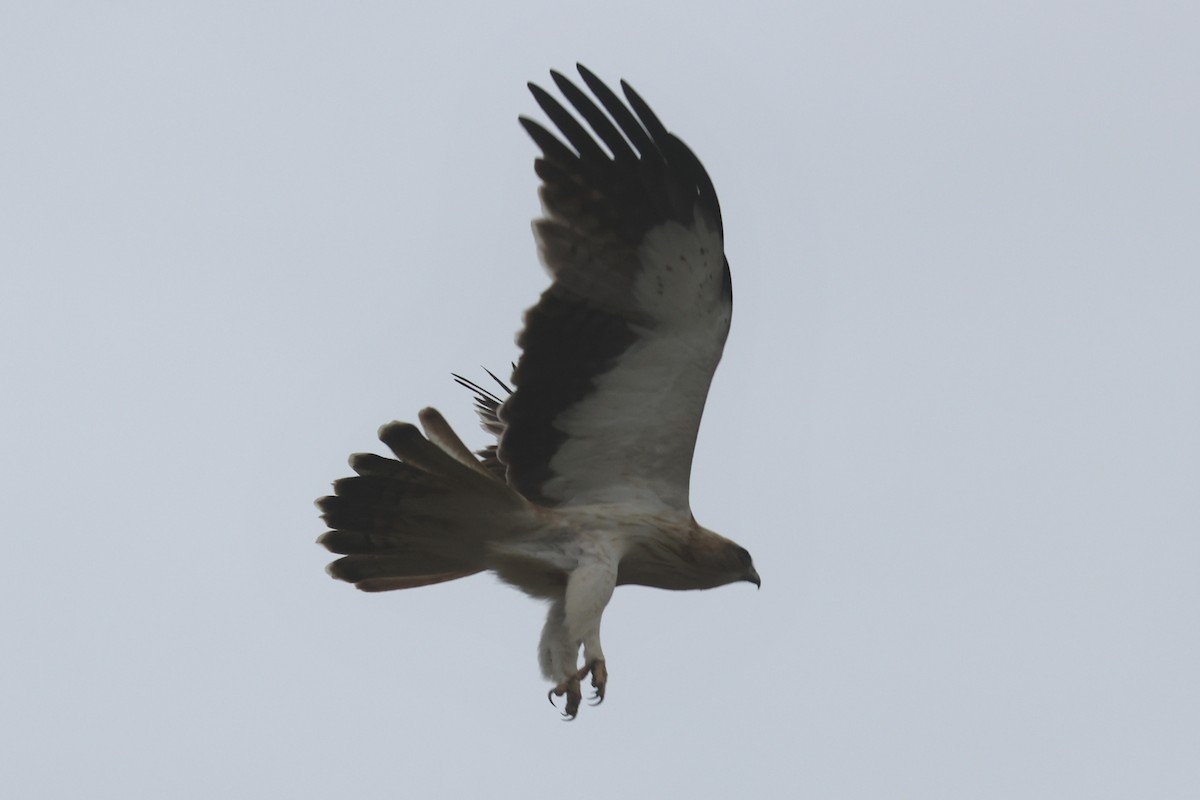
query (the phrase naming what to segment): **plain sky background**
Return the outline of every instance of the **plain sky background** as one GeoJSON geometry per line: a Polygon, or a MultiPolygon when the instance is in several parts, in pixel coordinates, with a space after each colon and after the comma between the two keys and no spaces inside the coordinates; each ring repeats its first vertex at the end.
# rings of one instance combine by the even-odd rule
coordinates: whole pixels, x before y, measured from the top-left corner
{"type": "Polygon", "coordinates": [[[0,786],[12,798],[488,797],[1194,798],[1200,795],[1200,13],[1192,2],[563,3],[10,3],[0,9],[0,475],[6,500],[0,578],[0,786]],[[706,164],[721,196],[736,299],[733,329],[702,428],[692,486],[696,517],[751,549],[765,584],[680,594],[621,588],[604,618],[610,699],[565,725],[547,702],[534,655],[544,609],[487,576],[406,593],[367,596],[326,577],[315,507],[353,451],[381,450],[378,425],[435,404],[474,446],[487,443],[450,372],[507,371],[521,315],[545,285],[528,226],[537,208],[532,145],[515,117],[539,112],[523,85],[579,60],[611,83],[626,77],[706,164]]]}

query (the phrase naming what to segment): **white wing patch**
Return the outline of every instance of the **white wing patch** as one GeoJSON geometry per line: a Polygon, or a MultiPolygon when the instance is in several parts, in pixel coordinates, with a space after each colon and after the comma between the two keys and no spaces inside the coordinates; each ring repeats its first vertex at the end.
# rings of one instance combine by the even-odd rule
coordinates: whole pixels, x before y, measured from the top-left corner
{"type": "Polygon", "coordinates": [[[705,215],[697,212],[690,228],[671,220],[648,231],[638,251],[638,258],[643,268],[634,285],[634,296],[637,304],[657,320],[669,324],[693,322],[712,327],[717,321],[707,312],[712,305],[728,313],[728,308],[720,303],[721,285],[724,279],[724,257],[722,236],[709,224],[705,215]]]}
{"type": "Polygon", "coordinates": [[[729,323],[730,305],[721,298],[725,262],[720,234],[699,213],[692,229],[671,221],[649,231],[639,251],[641,266],[634,289],[635,311],[652,322],[637,329],[640,335],[611,370],[596,377],[593,392],[557,418],[554,425],[569,436],[549,462],[554,477],[545,484],[546,493],[572,505],[629,502],[637,495],[651,505],[666,505],[682,514],[689,514],[689,480],[695,440],[712,376],[719,361],[729,323]]]}

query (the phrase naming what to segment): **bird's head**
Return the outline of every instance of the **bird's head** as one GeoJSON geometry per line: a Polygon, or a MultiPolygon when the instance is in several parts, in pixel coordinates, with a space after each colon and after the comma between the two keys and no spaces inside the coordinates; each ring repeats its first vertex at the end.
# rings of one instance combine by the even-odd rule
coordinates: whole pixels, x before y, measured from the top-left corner
{"type": "Polygon", "coordinates": [[[757,588],[761,588],[761,580],[754,566],[751,555],[745,548],[730,541],[730,569],[736,577],[731,582],[743,581],[753,583],[757,588]]]}
{"type": "Polygon", "coordinates": [[[696,534],[692,539],[691,550],[695,558],[695,565],[700,572],[708,576],[712,587],[739,582],[749,582],[761,588],[761,580],[754,566],[752,557],[747,549],[709,529],[696,525],[696,534]]]}
{"type": "Polygon", "coordinates": [[[743,581],[761,586],[761,581],[748,551],[736,543],[699,525],[693,519],[687,526],[662,525],[655,534],[641,539],[620,561],[617,584],[636,584],[672,590],[708,589],[743,581]]]}

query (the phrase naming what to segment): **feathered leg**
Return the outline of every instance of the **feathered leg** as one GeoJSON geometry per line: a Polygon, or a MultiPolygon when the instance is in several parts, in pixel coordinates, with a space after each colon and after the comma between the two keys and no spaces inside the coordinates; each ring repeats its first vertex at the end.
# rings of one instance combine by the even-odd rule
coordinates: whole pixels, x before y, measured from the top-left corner
{"type": "Polygon", "coordinates": [[[581,682],[590,674],[595,692],[593,705],[604,700],[608,675],[600,639],[600,625],[603,611],[610,599],[616,583],[616,559],[603,557],[585,560],[569,576],[564,597],[552,604],[543,633],[540,651],[543,671],[548,677],[560,681],[549,693],[552,703],[555,696],[565,696],[564,718],[572,719],[577,715],[582,697],[581,682]],[[581,669],[577,667],[578,651],[582,644],[585,663],[581,669]]]}

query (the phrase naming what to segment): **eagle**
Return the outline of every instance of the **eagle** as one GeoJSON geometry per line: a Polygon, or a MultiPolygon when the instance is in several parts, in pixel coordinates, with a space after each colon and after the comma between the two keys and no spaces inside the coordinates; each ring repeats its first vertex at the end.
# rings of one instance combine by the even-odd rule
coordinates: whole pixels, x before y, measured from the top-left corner
{"type": "Polygon", "coordinates": [[[528,89],[559,134],[524,116],[518,120],[541,152],[535,163],[544,215],[532,224],[540,257],[553,282],[527,312],[517,342],[522,352],[507,383],[495,377],[496,393],[456,374],[457,381],[474,393],[476,412],[497,443],[473,453],[433,407],[418,412],[421,428],[398,420],[381,426],[378,436],[395,458],[360,452],[349,457],[354,475],[333,482],[334,493],[316,501],[327,527],[317,542],[342,557],[327,565],[328,574],[368,592],[410,589],[486,572],[550,605],[538,647],[540,669],[552,685],[548,699],[563,698],[563,717],[575,719],[582,699],[581,683],[590,677],[593,705],[603,701],[609,678],[601,644],[601,618],[616,586],[632,584],[671,590],[709,589],[739,581],[762,585],[748,550],[696,522],[688,502],[691,464],[705,401],[731,325],[732,289],[718,198],[708,174],[692,151],[664,125],[628,83],[620,81],[623,99],[581,64],[576,66],[591,95],[556,70],[550,76],[575,113],[533,82],[528,89]]]}

